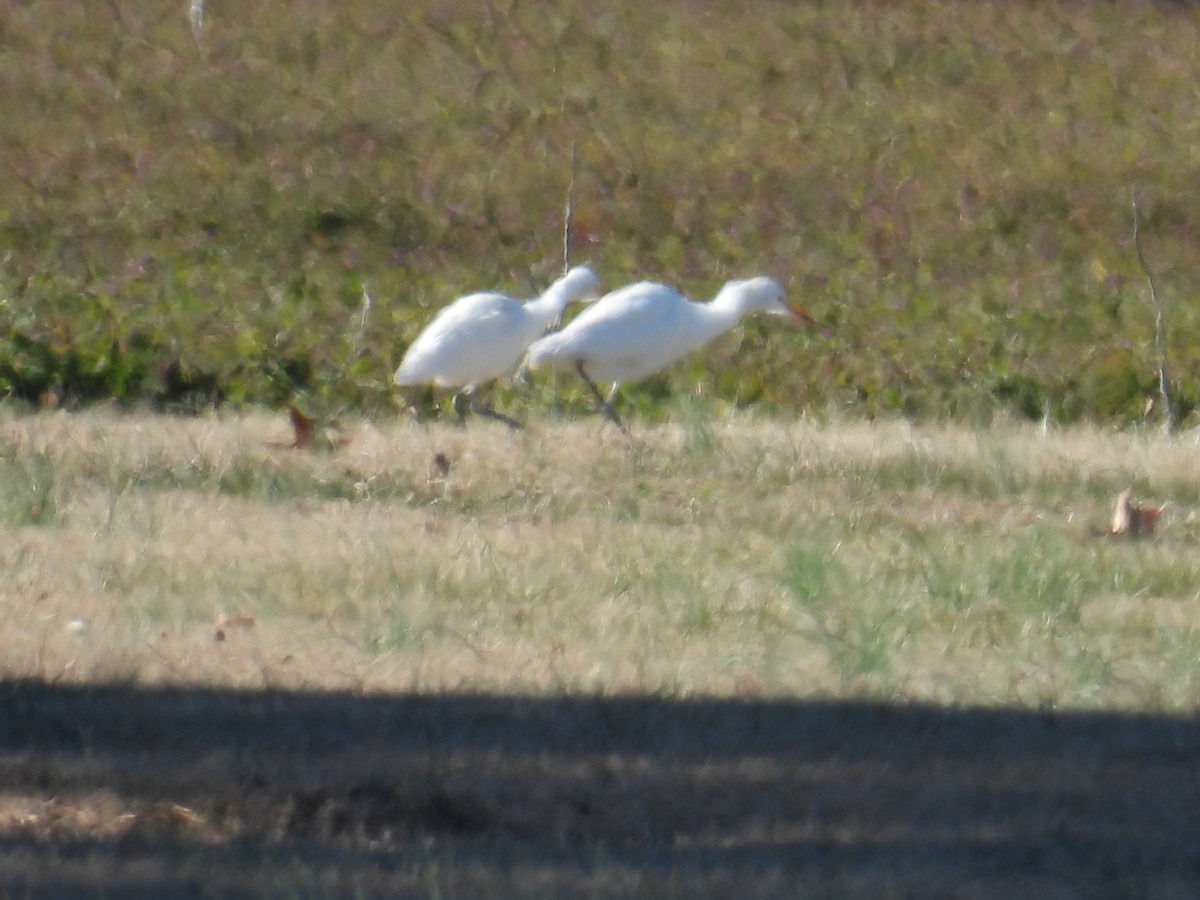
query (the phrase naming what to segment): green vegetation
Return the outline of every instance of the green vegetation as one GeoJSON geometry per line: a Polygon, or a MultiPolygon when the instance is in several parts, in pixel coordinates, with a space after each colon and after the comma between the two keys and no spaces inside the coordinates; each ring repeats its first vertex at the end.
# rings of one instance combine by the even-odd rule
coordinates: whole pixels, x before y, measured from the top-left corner
{"type": "MultiPolygon", "coordinates": [[[[278,405],[304,392],[312,403],[376,413],[395,408],[390,376],[403,348],[437,307],[458,293],[488,285],[532,295],[561,267],[561,226],[573,145],[578,147],[573,250],[613,286],[647,276],[707,297],[728,277],[771,272],[832,329],[828,336],[801,335],[756,322],[629,395],[644,415],[662,414],[652,399],[694,392],[701,400],[823,414],[833,409],[985,423],[1000,409],[1038,418],[1133,421],[1154,388],[1151,318],[1131,241],[1130,195],[1139,191],[1148,251],[1168,307],[1172,359],[1184,406],[1195,404],[1200,322],[1187,300],[1196,292],[1195,229],[1188,212],[1200,206],[1199,15],[1191,4],[1016,3],[690,4],[458,3],[210,4],[200,42],[193,41],[183,2],[116,0],[99,8],[37,0],[6,13],[0,45],[0,165],[0,389],[30,402],[50,393],[73,405],[109,398],[185,411],[221,402],[278,405]],[[364,323],[363,288],[375,299],[364,323]]],[[[541,382],[504,402],[544,409],[554,386],[541,382]]],[[[573,385],[559,402],[584,407],[573,385]]]]}
{"type": "Polygon", "coordinates": [[[51,458],[42,453],[18,454],[10,450],[0,455],[0,524],[9,528],[31,525],[55,524],[59,518],[59,495],[56,467],[51,458]]]}

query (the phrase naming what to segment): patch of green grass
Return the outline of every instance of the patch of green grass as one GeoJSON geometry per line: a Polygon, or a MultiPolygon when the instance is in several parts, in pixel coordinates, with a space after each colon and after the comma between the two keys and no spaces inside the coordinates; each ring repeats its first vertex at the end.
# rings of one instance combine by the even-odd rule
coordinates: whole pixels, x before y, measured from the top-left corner
{"type": "Polygon", "coordinates": [[[828,656],[830,664],[843,688],[853,690],[867,684],[886,683],[895,664],[895,649],[905,638],[897,603],[903,603],[904,593],[884,590],[877,594],[869,592],[871,587],[858,581],[841,558],[842,552],[837,536],[809,531],[804,534],[788,553],[785,577],[789,595],[803,616],[801,627],[828,656]]]}
{"type": "Polygon", "coordinates": [[[419,643],[420,633],[404,615],[402,607],[397,607],[382,627],[375,626],[367,627],[362,630],[361,645],[368,653],[383,654],[405,650],[419,643]]]}
{"type": "Polygon", "coordinates": [[[60,469],[53,459],[44,453],[18,454],[10,449],[0,460],[0,518],[7,527],[38,526],[54,525],[62,521],[60,497],[62,490],[60,469]]]}

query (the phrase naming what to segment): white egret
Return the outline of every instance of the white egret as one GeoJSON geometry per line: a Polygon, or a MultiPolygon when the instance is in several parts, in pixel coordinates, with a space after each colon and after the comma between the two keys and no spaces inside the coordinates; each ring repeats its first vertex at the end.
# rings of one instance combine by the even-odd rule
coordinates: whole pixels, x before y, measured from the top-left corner
{"type": "Polygon", "coordinates": [[[522,303],[504,294],[493,292],[474,293],[461,297],[444,307],[409,347],[394,377],[396,384],[406,386],[426,383],[457,389],[452,405],[461,419],[465,419],[465,409],[519,428],[519,423],[479,403],[476,394],[480,385],[498,378],[513,369],[530,343],[552,326],[570,302],[595,299],[601,293],[599,280],[589,267],[579,266],[571,269],[551,285],[539,298],[522,303]]]}
{"type": "Polygon", "coordinates": [[[643,281],[607,294],[579,315],[566,328],[535,341],[527,352],[527,365],[532,369],[575,370],[589,386],[606,416],[623,429],[613,405],[619,385],[647,377],[734,327],[746,314],[761,312],[788,317],[794,321],[816,324],[806,312],[785,302],[783,289],[774,279],[763,276],[728,282],[711,302],[703,303],[692,302],[671,287],[643,281]],[[612,388],[607,398],[602,396],[595,381],[612,382],[612,388]]]}

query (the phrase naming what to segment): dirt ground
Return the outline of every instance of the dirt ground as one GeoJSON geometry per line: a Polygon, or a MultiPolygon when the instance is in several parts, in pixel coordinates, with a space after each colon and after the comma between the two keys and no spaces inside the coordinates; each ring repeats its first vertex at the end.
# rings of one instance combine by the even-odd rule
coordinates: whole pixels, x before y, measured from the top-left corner
{"type": "Polygon", "coordinates": [[[729,699],[674,700],[639,696],[535,698],[462,693],[378,695],[10,682],[0,686],[0,865],[4,897],[706,897],[1187,898],[1199,896],[1200,723],[1191,718],[948,709],[920,706],[729,699]]]}

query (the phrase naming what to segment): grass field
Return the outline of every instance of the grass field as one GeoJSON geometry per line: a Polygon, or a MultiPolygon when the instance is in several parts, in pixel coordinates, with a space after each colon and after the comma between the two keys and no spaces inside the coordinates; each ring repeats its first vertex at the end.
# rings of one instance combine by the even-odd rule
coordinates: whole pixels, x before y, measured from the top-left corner
{"type": "Polygon", "coordinates": [[[971,431],[890,423],[821,423],[736,416],[715,422],[680,407],[674,425],[646,426],[629,438],[597,421],[536,421],[520,435],[500,427],[346,423],[349,444],[329,454],[284,449],[290,435],[284,416],[165,418],[111,413],[8,415],[2,423],[5,592],[1,849],[13,896],[349,896],[782,896],[805,884],[820,896],[1185,896],[1200,883],[1200,861],[1189,838],[1200,677],[1193,438],[1014,425],[971,431]],[[1154,538],[1137,541],[1106,537],[1113,498],[1124,487],[1165,510],[1154,538]]]}
{"type": "Polygon", "coordinates": [[[279,681],[319,690],[627,691],[802,696],[860,696],[886,700],[1187,710],[1200,699],[1194,547],[1200,494],[1191,477],[1194,444],[1158,442],[1146,436],[1004,427],[975,433],[891,424],[790,424],[744,418],[714,422],[683,411],[683,424],[645,429],[629,439],[592,421],[539,423],[526,434],[408,424],[354,426],[350,444],[332,455],[281,449],[290,436],[283,417],[210,417],[192,420],[64,414],[12,418],[6,423],[4,509],[16,537],[5,550],[13,608],[28,612],[8,623],[6,670],[16,676],[269,686],[279,681]],[[1152,544],[1104,538],[1116,493],[1128,485],[1166,509],[1163,532],[1152,544]],[[253,617],[253,628],[230,625],[225,643],[213,643],[214,621],[253,617]]]}

